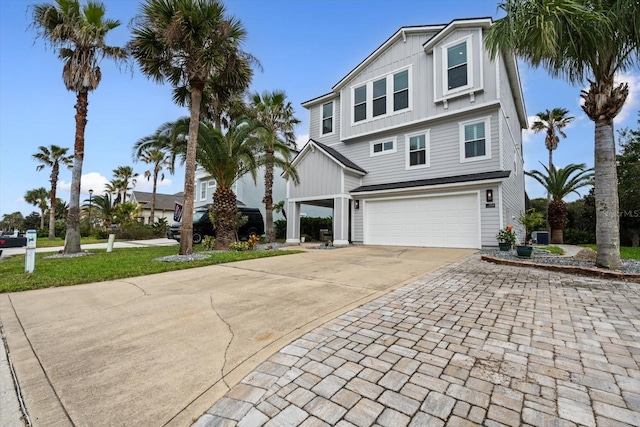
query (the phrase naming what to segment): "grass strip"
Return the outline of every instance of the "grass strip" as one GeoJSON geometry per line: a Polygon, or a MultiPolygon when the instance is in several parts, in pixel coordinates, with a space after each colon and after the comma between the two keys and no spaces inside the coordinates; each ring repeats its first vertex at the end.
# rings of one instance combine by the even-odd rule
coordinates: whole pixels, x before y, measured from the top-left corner
{"type": "MultiPolygon", "coordinates": [[[[620,255],[622,259],[629,259],[640,260],[640,247],[620,247],[620,255]]],[[[582,244],[578,246],[587,247],[597,251],[597,245],[593,244],[582,244]]]]}
{"type": "Polygon", "coordinates": [[[211,253],[209,258],[187,262],[165,262],[155,261],[156,258],[177,254],[178,248],[174,246],[164,246],[160,247],[130,248],[115,248],[110,254],[103,249],[90,250],[91,255],[69,258],[49,258],[53,253],[37,253],[34,273],[24,273],[25,263],[24,255],[14,256],[0,262],[0,293],[20,291],[97,282],[186,269],[245,260],[299,253],[302,251],[276,250],[266,251],[223,252],[211,253]]]}

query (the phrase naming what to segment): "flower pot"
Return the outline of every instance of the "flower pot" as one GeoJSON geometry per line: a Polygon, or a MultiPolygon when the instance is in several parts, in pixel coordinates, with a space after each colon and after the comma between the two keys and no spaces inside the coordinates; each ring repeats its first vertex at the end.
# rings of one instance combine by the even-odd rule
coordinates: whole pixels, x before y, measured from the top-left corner
{"type": "Polygon", "coordinates": [[[509,251],[511,248],[511,244],[507,242],[499,242],[499,247],[500,251],[509,251]]]}
{"type": "Polygon", "coordinates": [[[530,258],[532,254],[533,250],[533,246],[517,246],[516,249],[517,254],[519,257],[523,257],[530,258]]]}

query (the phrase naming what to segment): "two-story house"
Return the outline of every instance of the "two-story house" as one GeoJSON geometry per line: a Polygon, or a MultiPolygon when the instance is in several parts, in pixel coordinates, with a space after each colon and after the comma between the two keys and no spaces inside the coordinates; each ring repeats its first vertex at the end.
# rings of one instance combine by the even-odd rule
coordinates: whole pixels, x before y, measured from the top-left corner
{"type": "Polygon", "coordinates": [[[299,243],[299,214],[301,207],[310,204],[333,208],[333,236],[335,245],[353,243],[385,245],[478,248],[497,245],[496,232],[505,225],[513,225],[522,239],[525,232],[515,219],[525,206],[522,146],[522,129],[527,129],[527,120],[516,60],[506,52],[492,61],[484,47],[484,38],[493,21],[489,18],[455,20],[448,24],[401,28],[324,95],[303,103],[310,113],[310,139],[293,161],[301,180],[300,185],[287,182],[288,216],[287,243],[299,243]]]}

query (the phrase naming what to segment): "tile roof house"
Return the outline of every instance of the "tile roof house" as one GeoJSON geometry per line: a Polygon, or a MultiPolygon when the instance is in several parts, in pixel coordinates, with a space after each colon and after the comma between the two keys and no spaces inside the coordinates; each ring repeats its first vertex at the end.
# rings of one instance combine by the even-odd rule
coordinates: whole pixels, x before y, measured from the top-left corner
{"type": "Polygon", "coordinates": [[[493,21],[489,18],[455,20],[447,24],[401,28],[335,85],[329,93],[303,103],[310,116],[309,141],[293,161],[301,180],[299,186],[287,181],[288,215],[287,243],[300,243],[299,213],[306,204],[333,207],[333,244],[357,243],[383,245],[477,248],[497,245],[496,232],[505,225],[513,225],[522,239],[525,231],[514,220],[525,206],[522,141],[522,130],[527,128],[527,119],[517,65],[514,56],[504,53],[492,61],[484,47],[484,38],[493,21]]]}
{"type": "MultiPolygon", "coordinates": [[[[157,221],[161,218],[165,218],[170,225],[174,222],[173,215],[176,202],[182,204],[184,199],[183,192],[180,192],[172,195],[168,194],[156,193],[156,200],[154,216],[154,220],[157,221]]],[[[139,203],[140,209],[138,215],[138,219],[142,219],[143,223],[148,224],[150,219],[152,199],[152,192],[132,191],[131,202],[139,203]]]]}

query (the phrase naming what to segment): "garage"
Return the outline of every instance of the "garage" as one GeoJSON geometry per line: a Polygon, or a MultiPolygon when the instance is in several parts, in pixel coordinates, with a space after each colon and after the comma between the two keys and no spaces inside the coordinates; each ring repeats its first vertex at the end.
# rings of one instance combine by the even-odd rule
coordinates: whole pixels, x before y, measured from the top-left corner
{"type": "Polygon", "coordinates": [[[439,196],[429,196],[407,197],[391,199],[373,199],[364,201],[363,205],[364,223],[364,244],[377,245],[465,248],[480,248],[480,223],[478,193],[473,193],[439,196]]]}

